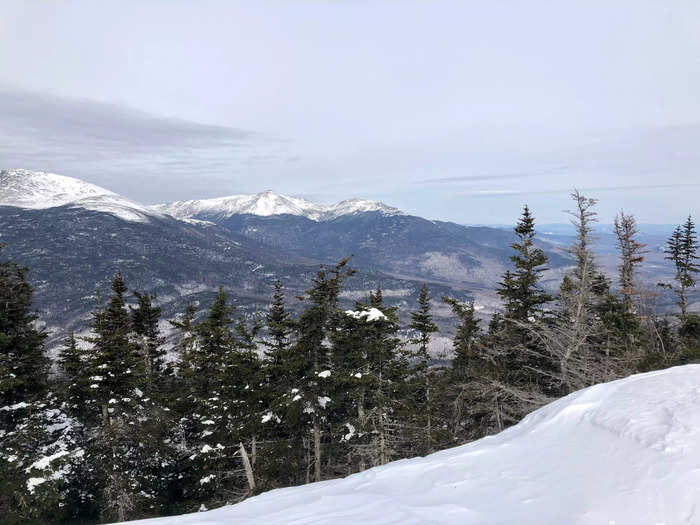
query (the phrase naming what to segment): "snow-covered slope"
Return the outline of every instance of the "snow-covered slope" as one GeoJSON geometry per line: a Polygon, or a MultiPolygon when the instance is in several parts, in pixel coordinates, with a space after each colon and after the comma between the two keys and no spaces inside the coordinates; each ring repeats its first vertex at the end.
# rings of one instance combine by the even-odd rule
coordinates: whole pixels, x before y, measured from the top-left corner
{"type": "Polygon", "coordinates": [[[0,206],[10,206],[35,209],[45,209],[60,206],[69,205],[112,214],[129,221],[147,221],[149,216],[160,215],[160,213],[116,194],[98,186],[74,178],[51,173],[41,172],[19,169],[0,171],[0,206]]]}
{"type": "Polygon", "coordinates": [[[239,214],[248,214],[262,216],[281,215],[286,214],[306,217],[314,221],[329,220],[345,215],[363,212],[378,211],[388,215],[401,214],[399,210],[379,202],[357,199],[346,200],[332,205],[327,205],[316,203],[303,199],[283,195],[268,191],[252,195],[236,195],[212,199],[181,201],[153,206],[153,208],[178,218],[188,218],[200,216],[218,218],[225,218],[239,214]]]}
{"type": "Polygon", "coordinates": [[[530,414],[520,424],[494,436],[422,458],[400,461],[342,479],[268,492],[235,505],[203,513],[143,521],[144,525],[303,524],[554,524],[638,525],[647,524],[700,524],[700,365],[689,365],[658,372],[643,374],[579,391],[530,414]]]}

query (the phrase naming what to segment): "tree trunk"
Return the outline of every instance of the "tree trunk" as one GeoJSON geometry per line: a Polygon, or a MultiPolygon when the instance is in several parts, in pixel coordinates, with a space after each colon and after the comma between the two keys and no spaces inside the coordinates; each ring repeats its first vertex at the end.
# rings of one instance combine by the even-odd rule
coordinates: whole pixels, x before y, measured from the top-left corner
{"type": "Polygon", "coordinates": [[[251,462],[254,468],[257,458],[257,441],[256,436],[252,436],[251,453],[251,462]]]}
{"type": "Polygon", "coordinates": [[[247,453],[244,446],[242,442],[239,443],[239,448],[245,473],[249,488],[249,492],[253,493],[255,489],[255,482],[253,470],[247,453]]]}
{"type": "Polygon", "coordinates": [[[314,437],[314,481],[321,481],[321,434],[320,423],[318,420],[318,416],[314,416],[314,421],[313,431],[314,437]]]}
{"type": "Polygon", "coordinates": [[[110,420],[109,416],[108,405],[104,404],[103,404],[101,408],[103,423],[103,427],[108,427],[110,424],[110,420]]]}

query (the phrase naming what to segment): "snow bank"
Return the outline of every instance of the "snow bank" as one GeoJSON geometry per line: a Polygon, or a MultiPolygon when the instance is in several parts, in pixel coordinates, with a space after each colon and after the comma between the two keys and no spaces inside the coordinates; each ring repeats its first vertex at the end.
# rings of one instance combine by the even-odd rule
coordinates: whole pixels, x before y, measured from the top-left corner
{"type": "Polygon", "coordinates": [[[530,414],[520,424],[495,436],[421,458],[403,460],[341,479],[268,492],[235,505],[203,513],[143,521],[151,525],[220,525],[233,523],[298,524],[414,524],[437,523],[482,524],[584,524],[623,525],[700,523],[700,365],[691,365],[645,374],[581,390],[530,414]]]}

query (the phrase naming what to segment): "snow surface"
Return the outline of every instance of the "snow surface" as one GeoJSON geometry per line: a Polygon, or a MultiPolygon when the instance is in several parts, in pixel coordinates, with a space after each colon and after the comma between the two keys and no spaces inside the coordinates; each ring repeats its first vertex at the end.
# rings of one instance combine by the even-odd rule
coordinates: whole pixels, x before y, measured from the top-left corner
{"type": "Polygon", "coordinates": [[[356,319],[360,319],[365,318],[367,322],[371,322],[379,320],[386,320],[387,318],[379,309],[372,307],[371,309],[359,311],[347,310],[344,313],[347,315],[356,319]]]}
{"type": "Polygon", "coordinates": [[[137,203],[108,190],[81,180],[57,174],[18,169],[0,171],[0,205],[34,209],[43,209],[67,205],[108,213],[128,221],[147,222],[149,216],[160,216],[167,214],[184,221],[206,224],[210,222],[192,219],[200,214],[224,218],[237,214],[248,214],[267,216],[287,214],[306,217],[314,221],[331,220],[340,216],[364,212],[378,211],[386,215],[402,215],[400,210],[375,201],[356,199],[345,200],[331,205],[320,204],[303,199],[278,194],[269,190],[255,195],[240,195],[204,200],[194,200],[147,206],[137,203]]]}
{"type": "Polygon", "coordinates": [[[398,209],[386,205],[382,203],[368,200],[356,199],[345,200],[335,204],[328,205],[316,203],[300,198],[283,195],[268,190],[264,192],[252,195],[239,195],[210,199],[181,201],[153,206],[154,209],[181,219],[191,218],[201,214],[221,218],[225,218],[240,214],[249,214],[261,216],[267,216],[287,214],[305,217],[315,221],[330,220],[345,215],[363,212],[378,211],[388,215],[402,214],[398,209]]]}
{"type": "Polygon", "coordinates": [[[160,216],[160,213],[103,188],[74,178],[56,174],[19,169],[0,171],[0,206],[9,206],[33,209],[44,209],[67,205],[112,214],[126,221],[139,222],[146,222],[150,216],[160,216]]]}
{"type": "Polygon", "coordinates": [[[497,435],[420,458],[399,461],[341,479],[271,491],[237,504],[206,512],[142,521],[143,525],[304,524],[428,524],[432,523],[487,524],[584,524],[623,525],[700,523],[700,365],[685,366],[644,374],[578,391],[528,415],[521,423],[497,435]]]}

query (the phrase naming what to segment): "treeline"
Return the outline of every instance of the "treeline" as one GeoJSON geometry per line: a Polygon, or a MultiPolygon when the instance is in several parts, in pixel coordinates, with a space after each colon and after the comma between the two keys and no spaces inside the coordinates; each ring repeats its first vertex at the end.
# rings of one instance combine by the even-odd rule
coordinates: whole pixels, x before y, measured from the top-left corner
{"type": "Polygon", "coordinates": [[[265,316],[238,316],[221,289],[205,315],[197,318],[194,305],[170,324],[178,331],[176,347],[166,354],[156,298],[146,293],[129,293],[120,273],[115,274],[108,302],[95,306],[89,338],[69,335],[52,371],[43,348],[46,335],[36,328],[26,270],[10,262],[0,263],[0,508],[3,523],[88,523],[116,521],[203,510],[238,501],[265,490],[343,476],[402,458],[422,455],[502,430],[539,406],[579,388],[634,373],[700,359],[700,318],[688,311],[688,296],[698,272],[697,239],[692,218],[675,230],[668,243],[667,257],[676,270],[673,289],[678,296],[679,316],[662,316],[649,307],[648,292],[638,286],[636,275],[645,255],[633,216],[622,213],[614,221],[620,254],[619,281],[615,289],[595,265],[593,250],[594,201],[575,192],[572,219],[578,233],[570,251],[574,263],[554,296],[539,285],[549,257],[535,244],[535,220],[526,206],[516,227],[511,268],[497,285],[504,308],[483,327],[472,304],[445,297],[457,320],[451,366],[435,366],[428,349],[437,328],[431,313],[432,298],[424,285],[408,326],[400,326],[397,308],[385,305],[380,288],[347,311],[338,306],[344,280],[352,274],[347,258],[332,268],[321,268],[303,298],[305,310],[296,318],[290,312],[279,282],[265,316]]]}

